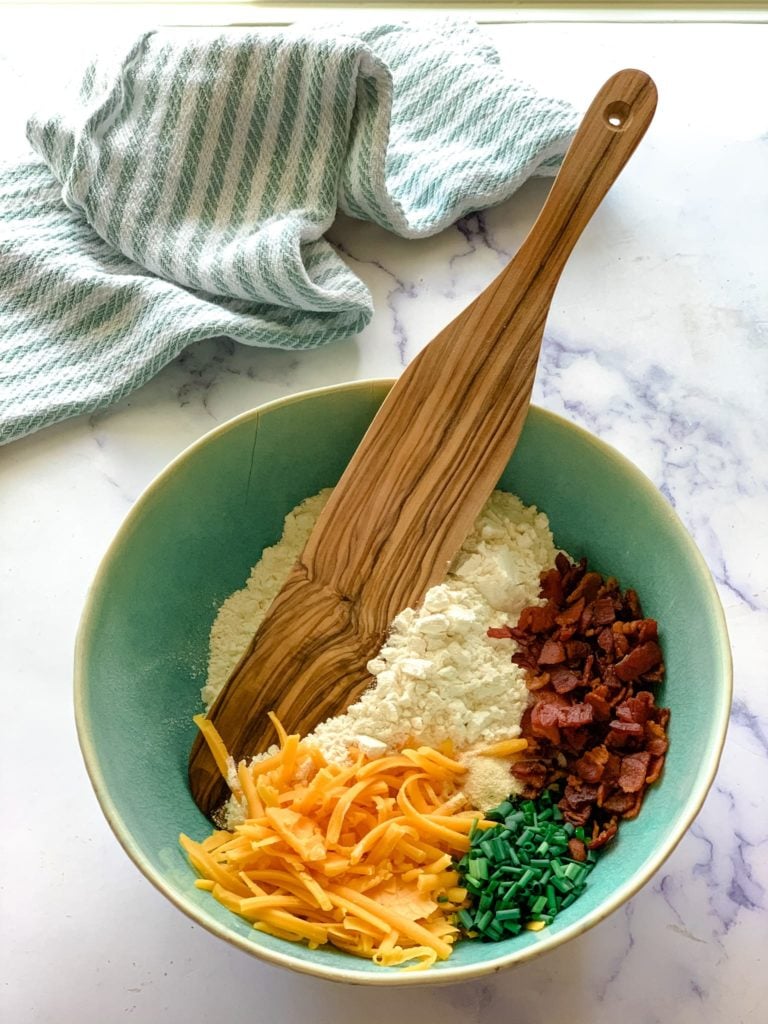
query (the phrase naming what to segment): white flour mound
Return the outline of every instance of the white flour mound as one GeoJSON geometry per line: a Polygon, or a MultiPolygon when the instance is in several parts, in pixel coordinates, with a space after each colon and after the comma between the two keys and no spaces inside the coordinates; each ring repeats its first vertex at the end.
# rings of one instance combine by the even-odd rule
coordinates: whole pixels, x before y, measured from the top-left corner
{"type": "MultiPolygon", "coordinates": [[[[511,663],[511,641],[487,638],[487,627],[516,621],[524,605],[539,603],[539,573],[553,565],[556,553],[546,516],[513,495],[496,490],[488,501],[442,583],[430,589],[419,609],[406,609],[395,618],[383,648],[369,664],[372,686],[346,713],[322,723],[312,735],[329,761],[346,762],[350,746],[360,746],[372,757],[400,747],[406,740],[434,746],[449,739],[458,752],[519,735],[519,723],[528,701],[523,671],[511,663]]],[[[223,605],[211,630],[208,681],[201,694],[208,705],[214,700],[259,625],[305,543],[331,491],[325,490],[301,503],[286,518],[282,540],[264,552],[244,588],[231,596],[223,605]]],[[[488,807],[488,795],[484,791],[482,801],[488,807]]],[[[468,785],[476,773],[469,771],[468,785]]]]}
{"type": "Polygon", "coordinates": [[[221,606],[210,631],[207,681],[201,692],[204,703],[209,707],[223,687],[252,638],[306,543],[313,528],[331,493],[331,489],[327,488],[302,502],[286,516],[282,537],[278,543],[263,550],[261,558],[252,569],[245,587],[232,594],[221,606]]]}
{"type": "Polygon", "coordinates": [[[436,746],[449,739],[458,751],[519,735],[519,723],[529,699],[523,672],[509,660],[514,649],[508,640],[488,639],[487,627],[516,621],[525,604],[539,603],[539,573],[553,564],[556,553],[546,517],[534,508],[526,508],[517,497],[496,490],[486,504],[448,572],[445,582],[429,589],[420,608],[403,610],[393,621],[390,633],[378,656],[367,664],[375,683],[346,713],[319,725],[313,734],[328,760],[344,761],[348,746],[358,736],[369,736],[386,744],[387,751],[400,748],[407,741],[436,746]]]}

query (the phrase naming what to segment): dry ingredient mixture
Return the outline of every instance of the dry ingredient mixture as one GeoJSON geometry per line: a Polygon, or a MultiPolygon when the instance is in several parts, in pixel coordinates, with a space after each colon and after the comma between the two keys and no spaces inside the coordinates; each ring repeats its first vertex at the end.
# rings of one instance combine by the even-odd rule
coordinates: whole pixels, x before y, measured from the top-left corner
{"type": "MultiPolygon", "coordinates": [[[[516,620],[523,607],[539,603],[539,575],[554,564],[556,552],[546,516],[509,493],[494,491],[441,584],[429,589],[419,609],[406,609],[396,617],[379,656],[368,663],[372,686],[346,713],[320,724],[311,738],[330,762],[347,763],[352,749],[363,748],[369,756],[397,751],[409,742],[435,747],[448,740],[468,765],[465,792],[475,807],[487,810],[510,793],[509,761],[475,755],[477,748],[519,736],[519,724],[528,702],[524,670],[510,662],[509,644],[488,636],[488,628],[516,620]]],[[[328,489],[301,503],[286,518],[282,540],[266,550],[244,587],[224,603],[211,630],[208,680],[201,694],[208,705],[214,700],[259,625],[301,551],[329,495],[328,489]]],[[[237,807],[233,807],[230,822],[239,820],[237,807]]]]}
{"type": "MultiPolygon", "coordinates": [[[[656,705],[653,689],[664,677],[656,620],[644,618],[637,595],[555,550],[546,517],[509,494],[494,491],[442,583],[429,590],[421,606],[399,613],[378,656],[370,662],[371,688],[345,713],[323,723],[309,736],[289,735],[271,714],[279,742],[264,755],[235,764],[210,720],[195,718],[232,793],[226,827],[198,843],[182,834],[181,843],[199,877],[195,884],[264,933],[316,947],[329,944],[383,966],[423,969],[449,956],[458,937],[494,942],[546,926],[580,896],[601,847],[614,839],[621,819],[637,815],[647,786],[659,778],[666,754],[669,711],[656,705]]],[[[209,673],[202,697],[209,705],[225,683],[303,547],[330,491],[323,491],[289,513],[281,542],[265,551],[245,587],[224,603],[212,628],[209,673]]]]}

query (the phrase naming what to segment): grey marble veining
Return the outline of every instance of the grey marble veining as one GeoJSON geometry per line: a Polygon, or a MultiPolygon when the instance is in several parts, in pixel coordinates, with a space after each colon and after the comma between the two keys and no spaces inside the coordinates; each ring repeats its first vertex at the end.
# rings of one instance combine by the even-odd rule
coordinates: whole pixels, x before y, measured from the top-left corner
{"type": "MultiPolygon", "coordinates": [[[[478,982],[449,987],[379,993],[296,977],[247,957],[192,925],[147,885],[116,845],[89,790],[72,725],[70,680],[73,638],[87,586],[112,535],[140,491],[170,459],[207,430],[253,405],[302,389],[363,377],[392,376],[504,266],[537,214],[548,185],[534,180],[501,207],[472,215],[434,238],[409,243],[343,217],[333,226],[331,241],[373,292],[377,315],[363,334],[326,349],[298,353],[252,350],[222,339],[193,346],[142,389],[107,411],[59,425],[0,450],[1,612],[6,713],[0,754],[3,779],[14,779],[2,839],[0,1010],[8,1020],[65,1022],[242,1020],[273,1021],[472,1024],[502,1019],[524,1024],[626,1021],[632,1024],[754,1024],[765,1019],[765,951],[768,947],[768,703],[764,652],[768,629],[768,117],[767,26],[521,26],[493,28],[505,69],[582,105],[607,74],[623,65],[643,66],[657,78],[661,100],[654,127],[577,246],[559,287],[547,327],[534,400],[594,432],[632,459],[659,487],[693,535],[716,579],[728,619],[734,655],[735,697],[728,739],[715,783],[697,820],[666,864],[636,897],[592,931],[539,960],[478,982]]],[[[22,97],[45,87],[64,58],[51,32],[38,47],[0,32],[0,81],[22,97]]],[[[0,157],[20,138],[19,103],[4,113],[0,157]]]]}

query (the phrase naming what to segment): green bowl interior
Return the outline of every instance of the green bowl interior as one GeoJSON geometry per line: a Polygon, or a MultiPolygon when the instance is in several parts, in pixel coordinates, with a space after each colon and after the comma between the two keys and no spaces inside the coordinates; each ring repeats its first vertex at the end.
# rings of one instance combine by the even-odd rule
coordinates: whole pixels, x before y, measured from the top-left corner
{"type": "MultiPolygon", "coordinates": [[[[337,481],[386,392],[387,382],[344,386],[286,399],[224,425],[180,456],[137,502],[105,557],[90,594],[77,643],[76,698],[80,739],[97,794],[119,839],[149,878],[196,920],[255,952],[314,972],[373,981],[397,975],[335,950],[307,950],[258,933],[193,885],[194,876],[177,842],[180,830],[199,840],[210,830],[187,790],[186,767],[205,669],[209,630],[220,602],[243,583],[262,549],[279,539],[284,516],[298,501],[337,481]]],[[[722,742],[729,701],[729,655],[720,606],[704,563],[674,513],[648,481],[612,449],[553,415],[532,407],[515,454],[499,484],[548,513],[557,545],[638,591],[646,613],[660,620],[669,680],[659,698],[672,708],[670,752],[661,784],[652,787],[640,818],[623,826],[619,840],[601,857],[585,894],[543,933],[528,933],[495,945],[461,942],[451,959],[430,971],[467,976],[513,955],[525,957],[596,922],[635,890],[677,842],[708,788],[722,742]]]]}

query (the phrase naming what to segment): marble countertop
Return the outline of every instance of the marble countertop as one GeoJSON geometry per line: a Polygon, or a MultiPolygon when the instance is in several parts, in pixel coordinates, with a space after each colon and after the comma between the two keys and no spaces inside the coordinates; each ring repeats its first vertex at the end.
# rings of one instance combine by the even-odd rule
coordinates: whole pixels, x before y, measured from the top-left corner
{"type": "MultiPolygon", "coordinates": [[[[365,333],[326,349],[302,353],[250,350],[225,340],[193,346],[146,386],[106,412],[65,422],[0,449],[0,668],[4,705],[0,754],[5,807],[0,888],[0,1017],[13,1022],[227,1021],[390,1024],[467,1024],[504,1019],[523,1024],[605,1022],[704,1024],[764,1021],[768,935],[768,696],[762,662],[768,627],[768,254],[768,26],[554,25],[493,26],[493,37],[511,71],[583,107],[608,73],[632,64],[653,73],[661,93],[658,114],[648,136],[580,241],[556,293],[536,383],[535,401],[591,430],[626,454],[657,484],[692,533],[712,570],[728,617],[735,663],[735,702],[721,768],[703,810],[673,855],[637,897],[589,933],[539,960],[491,978],[454,987],[369,991],[291,975],[232,948],[191,923],[149,885],[119,848],[97,806],[76,744],[71,695],[73,641],[85,592],[108,542],[139,492],[170,459],[212,427],[256,404],[303,389],[363,377],[396,375],[421,346],[486,284],[515,250],[544,198],[546,184],[530,182],[510,201],[422,242],[402,241],[361,223],[340,219],[331,236],[375,296],[376,316],[365,333]]],[[[24,113],[35,90],[49,87],[63,58],[56,33],[43,27],[35,41],[0,30],[0,79],[6,99],[0,156],[19,139],[24,113]]]]}

